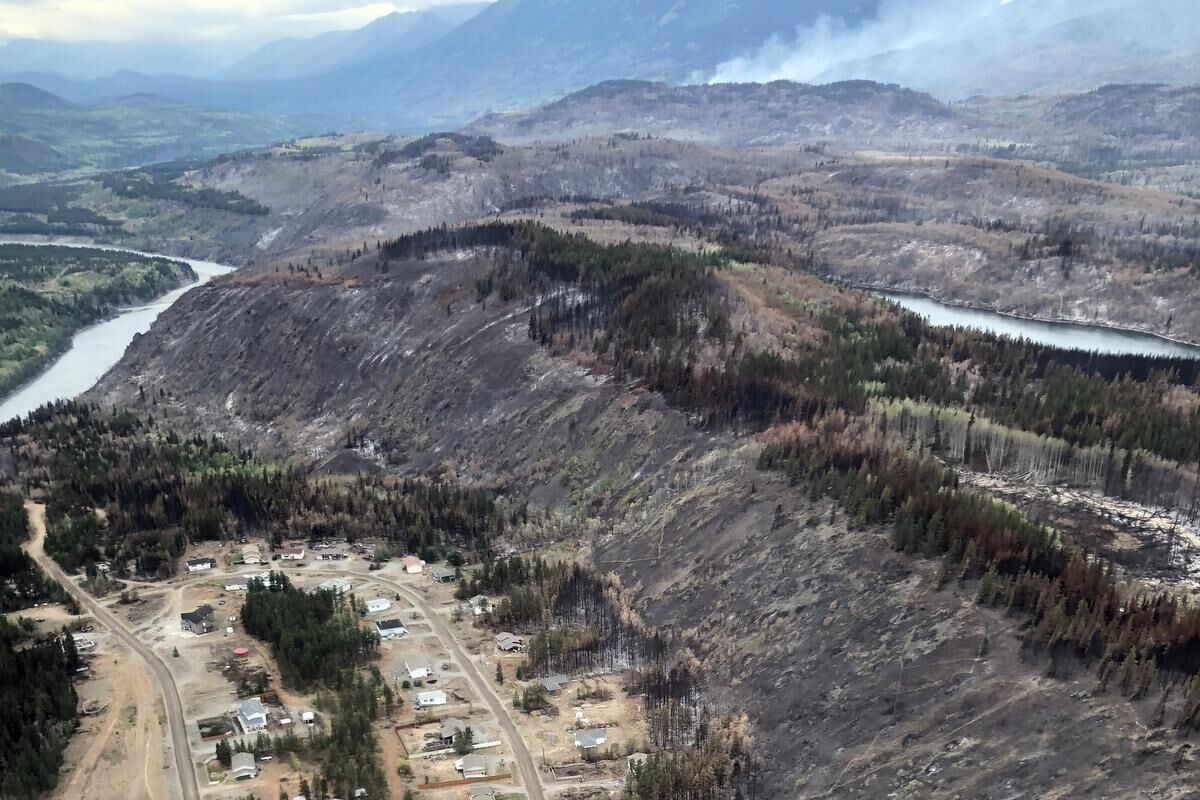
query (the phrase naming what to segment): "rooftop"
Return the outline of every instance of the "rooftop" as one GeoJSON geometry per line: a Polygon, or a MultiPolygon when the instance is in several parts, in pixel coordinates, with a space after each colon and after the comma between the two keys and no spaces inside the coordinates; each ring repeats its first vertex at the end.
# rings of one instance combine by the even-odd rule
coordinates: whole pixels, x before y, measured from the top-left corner
{"type": "Polygon", "coordinates": [[[575,736],[575,743],[577,747],[589,748],[598,747],[607,741],[607,732],[603,729],[592,729],[576,731],[575,736]]]}
{"type": "Polygon", "coordinates": [[[264,705],[259,697],[253,697],[238,702],[238,712],[244,717],[248,718],[259,715],[266,716],[266,710],[264,705]]]}
{"type": "Polygon", "coordinates": [[[236,752],[232,754],[231,763],[232,770],[247,769],[255,769],[255,758],[253,753],[247,752],[236,752]]]}
{"type": "Polygon", "coordinates": [[[404,629],[405,627],[401,620],[395,617],[394,619],[380,620],[375,623],[379,630],[389,630],[404,629]]]}

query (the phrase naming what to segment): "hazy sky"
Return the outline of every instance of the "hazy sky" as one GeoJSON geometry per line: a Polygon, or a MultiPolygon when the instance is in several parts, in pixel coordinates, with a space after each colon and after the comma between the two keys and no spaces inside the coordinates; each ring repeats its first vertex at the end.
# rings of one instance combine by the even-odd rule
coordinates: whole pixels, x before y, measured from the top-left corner
{"type": "Polygon", "coordinates": [[[0,0],[0,40],[20,38],[123,41],[153,39],[220,43],[224,46],[253,44],[284,36],[305,36],[328,30],[360,27],[385,14],[451,4],[463,0],[0,0]]]}

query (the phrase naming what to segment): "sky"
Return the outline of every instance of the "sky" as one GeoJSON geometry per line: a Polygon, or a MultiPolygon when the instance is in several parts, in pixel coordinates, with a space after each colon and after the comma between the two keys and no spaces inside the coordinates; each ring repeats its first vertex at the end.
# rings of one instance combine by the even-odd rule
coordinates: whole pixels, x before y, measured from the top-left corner
{"type": "Polygon", "coordinates": [[[452,4],[463,0],[0,0],[0,41],[23,38],[81,41],[176,41],[225,47],[247,47],[285,36],[308,36],[329,30],[358,28],[386,14],[452,4]]]}

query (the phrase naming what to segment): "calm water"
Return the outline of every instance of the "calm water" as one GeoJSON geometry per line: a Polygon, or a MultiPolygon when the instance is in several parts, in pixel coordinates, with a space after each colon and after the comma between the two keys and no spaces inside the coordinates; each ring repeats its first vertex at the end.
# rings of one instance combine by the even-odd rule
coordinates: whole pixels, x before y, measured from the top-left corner
{"type": "Polygon", "coordinates": [[[1200,347],[1175,342],[1155,336],[1090,325],[1028,320],[987,311],[968,309],[944,304],[926,297],[896,292],[874,292],[874,293],[924,317],[934,325],[966,327],[1062,348],[1111,353],[1128,353],[1157,356],[1200,358],[1200,347]]]}
{"type": "MultiPolygon", "coordinates": [[[[52,400],[73,397],[88,390],[112,367],[117,363],[136,334],[146,332],[157,317],[191,288],[203,284],[215,276],[230,273],[234,268],[209,262],[161,256],[188,263],[194,270],[200,280],[172,292],[147,305],[130,308],[114,318],[79,331],[74,337],[69,350],[36,378],[0,403],[0,421],[21,416],[52,400]]],[[[122,249],[95,245],[95,249],[118,250],[122,249]]],[[[55,246],[51,244],[36,243],[42,246],[55,246]]]]}

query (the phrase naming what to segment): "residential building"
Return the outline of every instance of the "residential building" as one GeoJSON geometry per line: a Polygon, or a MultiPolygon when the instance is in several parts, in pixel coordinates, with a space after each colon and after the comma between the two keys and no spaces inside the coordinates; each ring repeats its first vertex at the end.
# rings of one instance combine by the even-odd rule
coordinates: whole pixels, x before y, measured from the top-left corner
{"type": "Polygon", "coordinates": [[[455,737],[460,732],[465,731],[468,726],[466,722],[461,719],[455,718],[447,718],[442,720],[439,730],[439,737],[443,743],[448,745],[452,744],[455,737]]]}
{"type": "Polygon", "coordinates": [[[296,561],[303,560],[305,556],[305,547],[288,547],[280,550],[279,553],[281,560],[289,560],[296,561]]]}
{"type": "Polygon", "coordinates": [[[598,748],[608,742],[607,733],[605,729],[576,730],[574,740],[575,746],[585,750],[598,748]]]}
{"type": "Polygon", "coordinates": [[[181,629],[197,635],[205,634],[213,629],[213,608],[206,604],[200,606],[193,611],[181,613],[181,629]]]}
{"type": "Polygon", "coordinates": [[[456,768],[463,773],[463,779],[475,779],[487,777],[488,772],[488,762],[485,757],[477,754],[471,754],[463,757],[456,764],[456,768]]]}
{"type": "Polygon", "coordinates": [[[240,580],[238,581],[232,581],[224,584],[224,591],[241,592],[248,590],[248,583],[240,580]]]}
{"type": "Polygon", "coordinates": [[[240,701],[237,705],[236,715],[239,723],[245,734],[265,729],[267,725],[267,711],[260,697],[255,697],[240,701]]]}
{"type": "Polygon", "coordinates": [[[549,693],[553,694],[557,693],[563,689],[570,679],[564,675],[554,675],[543,678],[538,681],[543,688],[549,693]]]}
{"type": "Polygon", "coordinates": [[[199,558],[187,560],[187,566],[188,572],[191,573],[210,570],[216,567],[216,561],[211,558],[199,558]]]}
{"type": "Polygon", "coordinates": [[[650,755],[646,753],[633,753],[627,756],[627,769],[631,772],[647,763],[650,759],[650,755]]]}
{"type": "Polygon", "coordinates": [[[389,610],[392,606],[392,601],[385,598],[374,598],[366,602],[366,608],[368,614],[380,613],[389,610]]]}
{"type": "Polygon", "coordinates": [[[256,565],[262,563],[261,549],[258,544],[248,544],[243,547],[242,551],[243,559],[243,563],[249,565],[256,565]]]}
{"type": "Polygon", "coordinates": [[[497,796],[497,789],[493,786],[481,784],[477,784],[468,787],[468,800],[496,800],[497,796]]]}
{"type": "Polygon", "coordinates": [[[258,771],[253,753],[243,752],[236,752],[232,754],[231,765],[231,772],[236,780],[252,779],[256,777],[258,771]]]}
{"type": "Polygon", "coordinates": [[[338,595],[344,594],[352,590],[352,584],[347,578],[331,578],[319,584],[319,589],[325,591],[331,591],[338,595]]]}
{"type": "Polygon", "coordinates": [[[315,725],[316,721],[316,717],[315,712],[309,711],[303,711],[301,714],[301,719],[304,724],[310,726],[315,725]]]}
{"type": "Polygon", "coordinates": [[[422,681],[426,680],[434,674],[434,669],[432,663],[422,658],[415,658],[411,660],[405,660],[404,667],[407,674],[407,679],[411,681],[422,681]]]}
{"type": "Polygon", "coordinates": [[[435,566],[430,571],[431,577],[435,582],[442,583],[450,583],[455,581],[457,577],[457,573],[454,569],[440,566],[435,566]]]}
{"type": "Polygon", "coordinates": [[[404,557],[401,561],[404,571],[408,574],[422,574],[426,563],[415,555],[409,555],[404,557]]]}
{"type": "Polygon", "coordinates": [[[407,634],[407,630],[401,620],[398,619],[379,620],[375,624],[378,633],[382,639],[388,639],[399,638],[407,634]]]}
{"type": "Polygon", "coordinates": [[[492,603],[486,596],[480,595],[476,595],[466,602],[472,611],[473,615],[478,616],[484,615],[492,610],[492,603]]]}
{"type": "Polygon", "coordinates": [[[416,699],[416,704],[418,708],[426,708],[447,705],[448,701],[446,693],[439,690],[431,691],[418,693],[416,699]]]}
{"type": "Polygon", "coordinates": [[[513,652],[523,650],[525,646],[524,639],[509,632],[502,632],[494,636],[499,649],[505,652],[513,652]]]}

